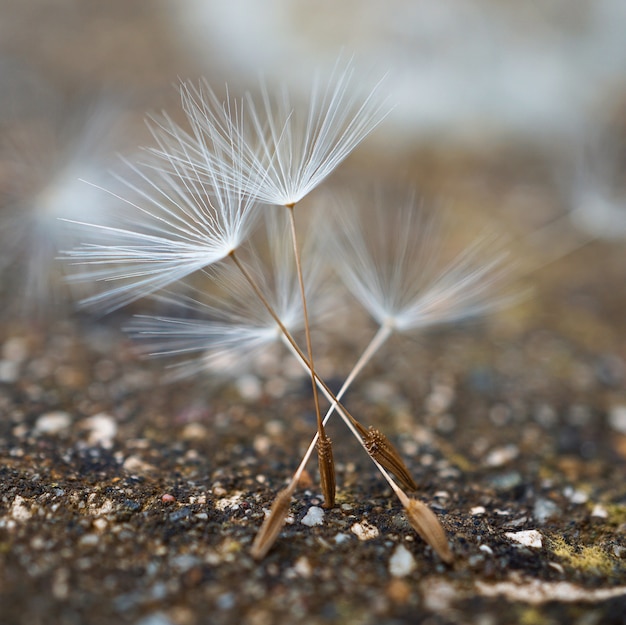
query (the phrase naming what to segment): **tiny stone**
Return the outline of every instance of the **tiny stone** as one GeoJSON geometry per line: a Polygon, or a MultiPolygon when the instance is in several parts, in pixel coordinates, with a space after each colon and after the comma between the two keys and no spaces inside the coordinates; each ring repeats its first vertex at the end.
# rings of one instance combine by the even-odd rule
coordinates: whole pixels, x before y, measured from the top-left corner
{"type": "Polygon", "coordinates": [[[20,337],[11,337],[3,343],[2,355],[6,360],[17,363],[23,362],[28,357],[28,346],[26,340],[20,337]]]}
{"type": "Polygon", "coordinates": [[[24,521],[30,519],[32,515],[32,511],[26,504],[26,499],[25,499],[19,495],[16,495],[11,506],[10,513],[12,518],[19,521],[24,521]]]}
{"type": "Polygon", "coordinates": [[[311,527],[321,525],[323,524],[324,517],[324,513],[323,509],[317,506],[311,506],[301,521],[301,523],[307,526],[311,527]]]}
{"type": "Polygon", "coordinates": [[[413,591],[408,583],[398,578],[393,578],[390,582],[387,588],[387,595],[394,603],[401,604],[405,604],[410,598],[413,591]]]}
{"type": "Polygon", "coordinates": [[[561,511],[558,505],[549,499],[545,498],[538,498],[534,504],[533,513],[534,518],[541,524],[545,523],[549,519],[558,516],[561,511]]]}
{"type": "Polygon", "coordinates": [[[500,467],[514,460],[519,454],[519,450],[517,446],[512,444],[494,449],[485,457],[485,465],[492,467],[500,467]]]}
{"type": "Polygon", "coordinates": [[[19,368],[17,363],[7,360],[0,360],[0,382],[9,384],[17,381],[19,377],[19,368]]]}
{"type": "Polygon", "coordinates": [[[514,541],[527,547],[538,549],[542,548],[542,535],[536,530],[525,530],[517,532],[509,532],[505,533],[506,537],[514,541]]]}
{"type": "Polygon", "coordinates": [[[85,534],[78,541],[79,545],[84,547],[97,545],[99,541],[99,538],[97,534],[85,534]]]}
{"type": "Polygon", "coordinates": [[[230,610],[235,606],[236,602],[235,594],[231,592],[221,594],[217,597],[216,604],[219,610],[230,610]]]}
{"type": "Polygon", "coordinates": [[[605,519],[609,517],[608,511],[605,507],[600,504],[595,504],[590,516],[605,519]]]}
{"type": "Polygon", "coordinates": [[[347,534],[343,533],[338,533],[334,538],[334,540],[335,544],[339,545],[349,541],[351,537],[347,534]]]}
{"type": "Polygon", "coordinates": [[[100,446],[107,449],[112,447],[114,439],[117,433],[117,422],[113,417],[104,413],[100,413],[83,420],[80,424],[88,430],[88,444],[92,446],[100,446]]]}
{"type": "Polygon", "coordinates": [[[203,425],[197,422],[193,422],[185,425],[182,432],[182,438],[186,440],[201,440],[206,439],[209,435],[207,428],[203,425]]]}
{"type": "Polygon", "coordinates": [[[34,430],[38,434],[57,434],[67,428],[71,425],[71,417],[68,412],[54,411],[42,415],[37,419],[34,430]]]}
{"type": "Polygon", "coordinates": [[[517,471],[510,471],[493,477],[490,481],[493,487],[500,491],[509,491],[520,485],[523,481],[522,475],[517,471]]]}
{"type": "Polygon", "coordinates": [[[263,392],[262,384],[258,377],[252,374],[248,374],[242,376],[236,380],[236,387],[242,399],[250,401],[254,401],[259,399],[263,392]]]}
{"type": "Polygon", "coordinates": [[[493,555],[494,552],[493,552],[492,548],[485,544],[481,544],[483,545],[480,545],[479,550],[490,555],[493,555]]]}
{"type": "Polygon", "coordinates": [[[404,545],[399,545],[395,550],[390,559],[389,564],[389,571],[392,576],[397,577],[405,577],[414,571],[416,567],[416,562],[410,551],[408,551],[404,545]]]}
{"type": "Polygon", "coordinates": [[[243,499],[243,492],[239,491],[235,491],[230,497],[221,498],[215,502],[215,507],[217,510],[224,511],[230,509],[237,509],[242,501],[243,499]]]}
{"type": "Polygon", "coordinates": [[[574,504],[583,504],[588,501],[589,497],[586,493],[580,490],[577,490],[571,487],[566,487],[563,492],[570,502],[574,504]]]}
{"type": "Polygon", "coordinates": [[[626,547],[619,545],[614,545],[613,548],[613,552],[616,557],[621,559],[625,559],[626,557],[626,547]]]}
{"type": "Polygon", "coordinates": [[[474,516],[485,514],[486,510],[484,506],[475,506],[470,509],[470,514],[474,516]]]}
{"type": "Polygon", "coordinates": [[[425,407],[427,412],[431,414],[440,414],[449,409],[455,397],[455,393],[453,388],[443,384],[437,384],[425,400],[425,407]]]}
{"type": "Polygon", "coordinates": [[[161,500],[163,503],[171,503],[176,501],[176,498],[172,495],[168,493],[166,493],[162,495],[161,500]]]}
{"type": "Polygon", "coordinates": [[[484,562],[484,556],[481,554],[474,554],[468,558],[468,562],[469,566],[473,568],[478,566],[484,562]]]}
{"type": "Polygon", "coordinates": [[[308,559],[306,556],[302,556],[295,562],[294,566],[294,570],[298,576],[305,578],[309,578],[312,573],[312,567],[308,559]]]}
{"type": "Polygon", "coordinates": [[[611,428],[618,432],[622,434],[626,434],[626,405],[617,405],[611,407],[609,411],[608,417],[608,421],[611,428]]]}
{"type": "Polygon", "coordinates": [[[350,529],[357,537],[360,541],[365,541],[373,539],[379,536],[379,529],[368,522],[364,520],[364,521],[353,524],[350,529]]]}
{"type": "Polygon", "coordinates": [[[143,461],[139,457],[135,456],[129,456],[122,465],[123,469],[133,474],[151,474],[156,472],[156,468],[152,465],[143,461]]]}

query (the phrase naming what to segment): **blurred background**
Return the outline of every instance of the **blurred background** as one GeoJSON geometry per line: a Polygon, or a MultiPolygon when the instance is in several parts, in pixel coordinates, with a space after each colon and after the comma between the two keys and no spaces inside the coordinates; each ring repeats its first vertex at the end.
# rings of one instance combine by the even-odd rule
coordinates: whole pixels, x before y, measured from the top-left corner
{"type": "Polygon", "coordinates": [[[620,0],[552,0],[542,3],[497,2],[482,0],[328,2],[231,0],[134,1],[118,0],[0,0],[0,275],[8,309],[49,311],[52,301],[68,299],[54,256],[70,244],[61,218],[89,220],[94,214],[104,215],[112,198],[79,179],[115,191],[118,153],[131,159],[138,146],[151,143],[143,121],[146,113],[163,110],[178,116],[178,80],[206,77],[219,94],[227,83],[233,95],[256,89],[260,75],[269,85],[287,83],[292,93],[305,92],[315,74],[328,74],[340,56],[352,58],[366,90],[384,74],[385,88],[395,106],[389,118],[355,153],[337,175],[344,185],[357,184],[364,176],[398,184],[410,181],[426,197],[454,207],[461,222],[481,214],[523,237],[532,251],[548,263],[593,238],[620,242],[626,234],[626,4],[620,0]]]}

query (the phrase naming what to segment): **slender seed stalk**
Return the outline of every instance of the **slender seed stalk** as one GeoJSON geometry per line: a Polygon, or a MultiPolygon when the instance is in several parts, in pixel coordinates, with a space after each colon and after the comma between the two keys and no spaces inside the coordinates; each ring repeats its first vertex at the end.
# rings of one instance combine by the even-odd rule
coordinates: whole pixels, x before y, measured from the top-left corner
{"type": "MultiPolygon", "coordinates": [[[[336,396],[327,393],[318,377],[318,383],[321,389],[331,404],[323,420],[324,426],[328,421],[333,413],[337,408],[345,422],[345,417],[342,413],[341,406],[338,402],[343,396],[356,377],[367,364],[388,338],[391,335],[392,329],[389,325],[383,325],[379,329],[359,358],[352,369],[336,396]]],[[[306,465],[310,458],[318,440],[318,433],[316,433],[313,438],[292,478],[292,483],[297,483],[300,479],[306,465]]],[[[300,354],[295,350],[283,334],[283,339],[287,345],[292,351],[300,363],[308,370],[308,364],[302,359],[300,354]]],[[[361,437],[357,435],[357,438],[365,450],[367,450],[361,437]]],[[[352,423],[357,423],[354,418],[352,423]]]]}
{"type": "MultiPolygon", "coordinates": [[[[408,490],[417,490],[417,486],[400,455],[392,444],[383,433],[372,427],[366,428],[351,415],[339,401],[339,396],[345,392],[350,384],[345,384],[336,398],[321,379],[316,375],[318,385],[331,404],[323,422],[326,423],[333,411],[337,409],[341,417],[369,456],[376,462],[395,475],[408,490]]],[[[311,454],[317,440],[317,433],[313,439],[302,461],[292,479],[297,482],[311,454]]],[[[390,327],[389,329],[380,330],[369,345],[375,348],[380,347],[386,338],[387,333],[391,331],[390,327]]],[[[359,360],[361,369],[377,350],[368,348],[369,358],[359,360]]],[[[308,370],[308,365],[301,355],[294,350],[294,354],[298,359],[302,366],[308,370]]],[[[350,383],[354,377],[356,373],[351,376],[350,383]]]]}
{"type": "MultiPolygon", "coordinates": [[[[414,518],[418,513],[411,515],[409,503],[416,500],[410,500],[403,491],[399,488],[376,456],[372,454],[365,435],[368,431],[347,411],[339,401],[357,375],[389,337],[392,331],[392,326],[388,324],[382,325],[349,374],[337,396],[333,394],[325,383],[318,375],[248,271],[233,251],[228,255],[242,274],[280,329],[283,339],[305,369],[309,371],[314,381],[330,402],[331,406],[324,418],[323,424],[327,422],[333,411],[337,410],[341,417],[400,499],[412,525],[420,535],[425,536],[418,530],[414,518]]],[[[252,556],[256,559],[263,559],[275,541],[285,521],[291,499],[306,464],[319,438],[319,429],[315,435],[300,464],[286,488],[280,491],[275,499],[270,511],[255,538],[251,551],[252,556]]],[[[441,528],[437,533],[432,530],[433,522],[431,518],[429,526],[430,532],[439,536],[438,546],[431,545],[446,562],[450,561],[442,546],[441,536],[446,537],[441,528]]],[[[322,446],[321,453],[327,453],[327,449],[322,446]]],[[[401,461],[399,455],[394,449],[395,455],[401,461]]],[[[392,471],[396,467],[387,467],[392,471]]],[[[429,539],[424,539],[430,544],[429,539]]]]}
{"type": "MultiPolygon", "coordinates": [[[[379,431],[367,429],[352,416],[339,401],[326,384],[317,374],[267,299],[243,264],[239,260],[233,250],[229,256],[242,274],[280,329],[284,340],[297,358],[312,376],[324,394],[331,404],[331,408],[322,422],[322,425],[326,423],[333,410],[337,409],[341,417],[368,454],[372,456],[371,447],[367,440],[379,431]]],[[[342,388],[342,395],[355,377],[387,339],[391,333],[392,327],[386,324],[381,327],[360,358],[342,388]]],[[[410,489],[417,488],[411,478],[402,478],[409,473],[402,460],[389,441],[385,437],[385,450],[392,450],[394,462],[404,469],[400,472],[402,481],[410,489]]],[[[297,482],[312,452],[313,447],[319,442],[319,429],[316,433],[305,458],[298,469],[297,482]]],[[[395,466],[387,462],[384,456],[378,455],[378,461],[395,473],[395,466]]],[[[322,453],[327,453],[325,448],[322,453]]]]}
{"type": "Polygon", "coordinates": [[[303,313],[306,344],[316,416],[318,440],[317,447],[321,486],[324,497],[324,506],[328,508],[334,507],[336,490],[334,461],[332,451],[331,441],[326,434],[321,414],[314,362],[310,328],[302,268],[296,230],[294,204],[287,205],[290,218],[290,223],[294,254],[301,297],[303,313]]]}

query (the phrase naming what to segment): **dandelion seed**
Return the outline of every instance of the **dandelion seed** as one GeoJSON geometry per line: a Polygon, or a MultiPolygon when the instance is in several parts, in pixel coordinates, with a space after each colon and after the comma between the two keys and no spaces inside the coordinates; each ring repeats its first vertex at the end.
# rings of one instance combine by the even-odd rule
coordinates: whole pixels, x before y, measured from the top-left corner
{"type": "Polygon", "coordinates": [[[112,158],[110,152],[118,132],[121,119],[120,111],[113,103],[102,100],[91,104],[66,102],[61,114],[48,99],[46,103],[51,110],[40,117],[19,118],[2,130],[1,158],[7,176],[2,186],[6,194],[0,216],[0,284],[11,292],[2,311],[29,315],[50,314],[62,306],[69,295],[63,287],[64,266],[54,262],[60,248],[69,244],[67,229],[59,218],[103,217],[110,203],[110,198],[94,192],[92,188],[80,181],[80,177],[91,176],[96,180],[113,184],[112,179],[103,173],[112,158]]]}
{"type": "Polygon", "coordinates": [[[381,87],[380,81],[367,96],[361,97],[355,83],[354,70],[351,64],[338,61],[329,80],[324,85],[320,79],[314,80],[307,106],[301,107],[292,102],[288,89],[284,86],[273,96],[266,85],[261,83],[261,98],[256,100],[249,92],[243,101],[228,100],[222,103],[205,81],[198,86],[184,84],[182,90],[183,105],[194,129],[193,135],[186,133],[170,120],[162,120],[155,130],[161,149],[154,151],[172,167],[175,161],[185,166],[194,161],[197,173],[210,176],[215,159],[212,152],[217,146],[223,153],[230,153],[234,145],[238,153],[231,161],[231,170],[222,167],[220,174],[227,183],[243,185],[247,194],[264,203],[288,206],[296,204],[322,182],[385,117],[390,110],[388,103],[378,95],[381,87]]]}
{"type": "Polygon", "coordinates": [[[501,292],[509,283],[512,273],[512,264],[497,238],[486,236],[478,238],[449,261],[442,259],[442,241],[435,218],[427,215],[415,203],[414,197],[410,196],[400,205],[387,203],[378,195],[373,212],[367,215],[367,223],[352,204],[337,210],[332,226],[328,229],[329,251],[337,274],[355,297],[380,325],[401,332],[407,332],[445,323],[455,322],[500,308],[514,301],[514,297],[501,292]]]}
{"type": "MultiPolygon", "coordinates": [[[[307,354],[311,369],[311,382],[320,440],[325,441],[324,453],[319,455],[320,469],[326,475],[333,473],[327,468],[333,464],[330,442],[324,433],[314,372],[315,368],[308,319],[307,304],[296,235],[293,207],[328,176],[384,117],[388,109],[375,97],[378,86],[362,101],[352,85],[353,69],[349,63],[342,67],[339,61],[326,87],[315,81],[310,95],[308,108],[303,109],[293,106],[287,89],[283,87],[277,98],[270,97],[267,87],[262,85],[260,103],[249,94],[243,103],[227,102],[221,104],[206,82],[198,88],[186,84],[182,89],[183,105],[194,126],[194,136],[184,133],[168,119],[160,124],[155,133],[161,149],[156,153],[174,167],[173,153],[183,169],[196,162],[203,163],[199,167],[194,164],[194,171],[214,176],[215,160],[213,155],[207,156],[206,139],[215,148],[234,155],[230,161],[238,167],[230,172],[225,160],[220,160],[219,177],[226,183],[235,185],[260,202],[287,206],[291,220],[294,255],[301,294],[307,354]]],[[[334,500],[334,493],[329,490],[325,492],[325,500],[334,500]]],[[[331,489],[330,481],[323,481],[331,489]]]]}
{"type": "Polygon", "coordinates": [[[623,155],[626,148],[626,136],[616,128],[605,125],[592,131],[588,130],[570,150],[574,155],[575,161],[571,166],[572,170],[567,180],[566,199],[571,209],[569,215],[576,227],[589,236],[616,240],[626,238],[626,187],[624,183],[623,155]]]}
{"type": "MultiPolygon", "coordinates": [[[[75,229],[92,239],[64,254],[64,258],[80,268],[72,277],[72,281],[100,281],[115,285],[83,301],[83,305],[102,307],[109,311],[160,290],[199,270],[221,261],[242,244],[252,230],[258,215],[254,202],[240,187],[226,182],[225,169],[231,176],[241,163],[232,144],[228,155],[224,153],[225,146],[216,143],[214,155],[203,164],[190,160],[183,162],[174,156],[169,159],[169,168],[158,162],[135,165],[127,163],[130,176],[121,180],[128,189],[130,197],[115,196],[122,204],[125,213],[119,217],[123,227],[71,221],[75,229]]],[[[180,150],[187,149],[181,142],[180,150]]]]}
{"type": "MultiPolygon", "coordinates": [[[[173,379],[194,375],[205,370],[228,372],[240,371],[256,361],[254,356],[281,339],[281,329],[265,307],[261,305],[250,284],[235,265],[222,264],[205,270],[188,289],[188,293],[161,294],[155,297],[162,308],[179,311],[180,317],[137,315],[127,329],[131,337],[139,341],[141,352],[150,356],[167,357],[181,356],[183,360],[170,367],[173,379]],[[206,284],[212,288],[200,288],[206,284]]],[[[248,266],[254,281],[291,335],[296,336],[303,328],[302,305],[298,289],[291,244],[285,234],[287,226],[285,215],[271,209],[266,215],[265,245],[260,245],[260,233],[240,250],[244,263],[248,266]]],[[[304,271],[308,293],[313,302],[312,317],[316,324],[322,324],[332,309],[336,309],[334,290],[327,282],[328,270],[323,263],[318,261],[320,250],[318,238],[319,229],[312,223],[309,228],[304,247],[304,271]]]]}

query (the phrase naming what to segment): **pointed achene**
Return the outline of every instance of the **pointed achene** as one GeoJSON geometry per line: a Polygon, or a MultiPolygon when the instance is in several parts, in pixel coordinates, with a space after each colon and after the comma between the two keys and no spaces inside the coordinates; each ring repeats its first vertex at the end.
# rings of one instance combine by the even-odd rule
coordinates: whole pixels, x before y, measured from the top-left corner
{"type": "Polygon", "coordinates": [[[250,553],[254,559],[259,560],[263,559],[270,549],[276,540],[285,522],[292,496],[296,485],[292,483],[286,488],[279,492],[274,501],[270,510],[254,540],[250,553]]]}

